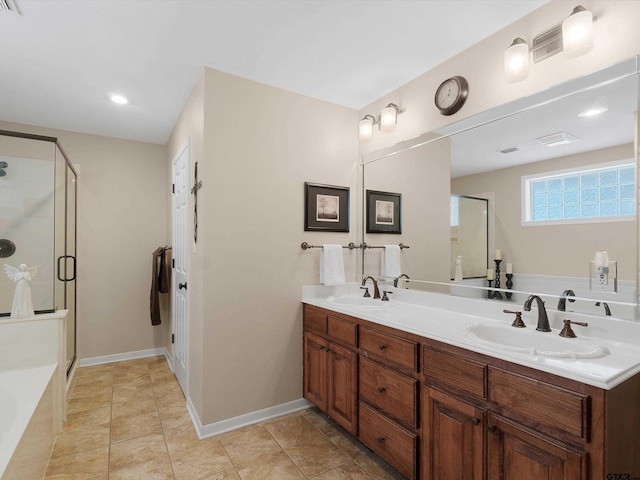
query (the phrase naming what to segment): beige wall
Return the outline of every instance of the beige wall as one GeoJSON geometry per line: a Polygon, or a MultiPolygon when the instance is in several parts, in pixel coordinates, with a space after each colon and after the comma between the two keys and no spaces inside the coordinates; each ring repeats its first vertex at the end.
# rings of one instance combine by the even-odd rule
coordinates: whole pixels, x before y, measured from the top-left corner
{"type": "Polygon", "coordinates": [[[376,131],[372,140],[360,144],[362,154],[372,152],[479,113],[510,101],[533,94],[567,80],[600,70],[640,53],[640,1],[590,1],[572,2],[564,0],[553,0],[535,11],[401,87],[360,110],[360,118],[366,114],[379,114],[380,110],[390,102],[398,104],[404,111],[399,117],[396,131],[392,133],[380,133],[376,131]],[[571,12],[578,3],[592,11],[597,20],[594,24],[594,49],[581,57],[566,59],[561,53],[531,66],[529,77],[521,82],[507,83],[504,76],[503,53],[516,37],[521,37],[531,44],[534,37],[559,25],[571,12]],[[433,102],[434,93],[441,82],[454,75],[463,75],[469,81],[469,99],[458,113],[448,117],[440,115],[433,102]]]}
{"type": "MultiPolygon", "coordinates": [[[[365,243],[374,246],[403,243],[411,248],[401,251],[401,271],[414,279],[444,282],[449,280],[449,254],[450,248],[449,203],[450,186],[449,157],[450,142],[447,137],[434,142],[364,165],[365,189],[398,193],[402,195],[401,203],[402,234],[365,233],[365,243]]],[[[381,271],[382,249],[367,249],[364,258],[364,273],[379,276],[381,271]]]]}
{"type": "Polygon", "coordinates": [[[607,250],[611,260],[618,260],[618,275],[621,280],[635,280],[637,248],[636,222],[587,223],[550,226],[521,226],[521,176],[574,168],[589,165],[633,158],[633,145],[624,145],[505,169],[451,179],[452,193],[471,195],[495,191],[495,246],[502,249],[504,262],[513,263],[514,273],[583,277],[587,276],[589,260],[593,259],[596,251],[607,250]]]}
{"type": "MultiPolygon", "coordinates": [[[[300,242],[345,244],[357,241],[356,180],[357,139],[355,133],[357,113],[352,110],[206,68],[203,90],[196,89],[171,138],[168,152],[171,159],[187,135],[192,137],[192,148],[202,141],[202,152],[192,154],[192,164],[197,158],[203,186],[199,193],[199,238],[195,253],[191,254],[190,323],[199,333],[190,333],[190,396],[202,423],[207,424],[298,399],[302,396],[302,315],[300,301],[301,285],[318,283],[320,250],[300,250],[300,242]],[[351,231],[347,233],[322,233],[304,232],[304,181],[351,187],[351,231]],[[202,117],[205,129],[193,137],[202,117]],[[204,117],[197,105],[204,99],[204,117]]],[[[348,281],[355,281],[357,252],[345,250],[345,268],[348,281]]]]}
{"type": "Polygon", "coordinates": [[[77,340],[79,357],[84,358],[163,347],[161,331],[163,327],[152,327],[149,318],[149,296],[151,277],[151,254],[156,247],[167,243],[166,234],[167,173],[164,162],[164,146],[10,123],[0,122],[0,129],[58,137],[72,163],[79,167],[79,175],[77,311],[78,325],[77,340]]]}

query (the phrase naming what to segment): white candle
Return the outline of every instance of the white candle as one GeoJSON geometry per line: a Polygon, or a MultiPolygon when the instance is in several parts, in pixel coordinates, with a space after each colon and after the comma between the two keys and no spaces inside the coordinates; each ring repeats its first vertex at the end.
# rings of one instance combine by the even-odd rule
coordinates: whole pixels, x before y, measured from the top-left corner
{"type": "Polygon", "coordinates": [[[512,263],[506,263],[506,273],[508,274],[512,274],[512,263]]]}
{"type": "Polygon", "coordinates": [[[501,251],[500,249],[496,249],[495,251],[495,255],[494,259],[497,260],[501,260],[501,251]]]}
{"type": "Polygon", "coordinates": [[[487,280],[494,280],[494,271],[491,269],[487,269],[487,280]]]}

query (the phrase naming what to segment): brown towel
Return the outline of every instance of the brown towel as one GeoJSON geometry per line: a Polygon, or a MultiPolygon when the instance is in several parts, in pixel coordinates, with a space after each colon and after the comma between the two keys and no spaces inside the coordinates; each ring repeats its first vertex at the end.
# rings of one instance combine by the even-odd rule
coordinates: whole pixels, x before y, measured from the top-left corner
{"type": "Polygon", "coordinates": [[[152,254],[153,259],[152,278],[150,297],[150,309],[151,325],[161,325],[161,320],[159,298],[159,293],[166,293],[169,291],[165,257],[166,249],[163,247],[159,247],[152,254]]]}

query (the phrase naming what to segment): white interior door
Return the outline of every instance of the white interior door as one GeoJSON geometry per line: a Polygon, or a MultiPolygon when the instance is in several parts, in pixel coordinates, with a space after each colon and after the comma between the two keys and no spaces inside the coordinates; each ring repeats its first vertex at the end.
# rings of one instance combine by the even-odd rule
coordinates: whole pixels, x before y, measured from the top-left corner
{"type": "Polygon", "coordinates": [[[172,277],[173,349],[172,356],[173,370],[186,396],[188,396],[188,286],[189,215],[189,143],[187,142],[173,162],[173,209],[172,256],[173,260],[172,277]]]}

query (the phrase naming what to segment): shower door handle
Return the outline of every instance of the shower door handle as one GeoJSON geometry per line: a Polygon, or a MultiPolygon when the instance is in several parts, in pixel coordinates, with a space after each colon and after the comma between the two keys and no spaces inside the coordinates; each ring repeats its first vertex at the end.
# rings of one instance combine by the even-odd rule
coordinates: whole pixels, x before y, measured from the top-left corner
{"type": "Polygon", "coordinates": [[[59,281],[65,282],[69,282],[75,280],[76,276],[76,260],[75,256],[69,255],[64,255],[57,258],[57,277],[59,281]],[[61,260],[69,258],[73,260],[73,273],[71,278],[62,278],[61,273],[62,273],[61,264],[61,260]]]}

